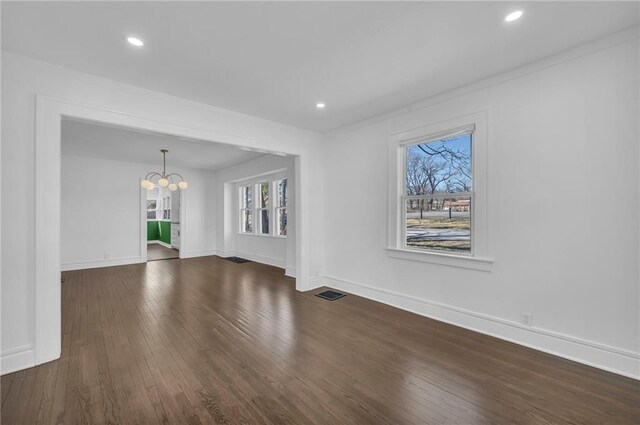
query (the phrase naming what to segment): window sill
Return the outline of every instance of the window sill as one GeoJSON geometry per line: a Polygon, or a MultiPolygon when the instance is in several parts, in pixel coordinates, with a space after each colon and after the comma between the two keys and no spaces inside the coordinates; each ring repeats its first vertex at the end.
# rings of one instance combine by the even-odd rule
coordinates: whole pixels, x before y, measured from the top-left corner
{"type": "Polygon", "coordinates": [[[266,234],[253,233],[241,232],[236,233],[239,235],[248,236],[253,236],[265,238],[271,238],[282,239],[286,239],[286,236],[282,236],[266,234]]]}
{"type": "Polygon", "coordinates": [[[424,262],[462,268],[485,271],[491,271],[494,260],[492,258],[464,256],[460,255],[429,252],[388,247],[386,248],[388,256],[392,258],[402,259],[412,261],[424,262]]]}

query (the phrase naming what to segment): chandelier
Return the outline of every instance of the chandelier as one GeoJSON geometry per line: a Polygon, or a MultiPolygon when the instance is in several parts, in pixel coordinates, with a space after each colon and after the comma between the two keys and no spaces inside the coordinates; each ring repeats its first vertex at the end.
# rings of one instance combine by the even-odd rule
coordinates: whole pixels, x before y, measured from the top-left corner
{"type": "Polygon", "coordinates": [[[151,190],[155,188],[156,184],[161,187],[166,187],[171,191],[175,191],[179,188],[183,190],[188,188],[188,184],[181,175],[177,173],[166,174],[166,153],[168,153],[168,149],[161,149],[163,157],[163,169],[162,173],[156,172],[151,172],[147,174],[141,184],[144,189],[151,190]],[[151,180],[157,177],[158,179],[156,183],[151,180]],[[173,181],[179,178],[180,180],[177,184],[173,181]]]}

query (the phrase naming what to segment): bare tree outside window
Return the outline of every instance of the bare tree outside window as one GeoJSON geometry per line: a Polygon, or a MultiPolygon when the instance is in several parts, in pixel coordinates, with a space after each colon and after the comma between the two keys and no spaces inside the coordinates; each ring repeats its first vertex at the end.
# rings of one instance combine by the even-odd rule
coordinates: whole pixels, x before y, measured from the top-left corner
{"type": "Polygon", "coordinates": [[[258,212],[260,220],[260,233],[268,235],[270,233],[269,228],[269,182],[262,182],[258,184],[259,194],[259,208],[258,212]]]}
{"type": "Polygon", "coordinates": [[[240,232],[245,233],[253,233],[253,198],[252,185],[240,186],[240,232]]]}
{"type": "Polygon", "coordinates": [[[471,253],[472,155],[471,147],[472,134],[468,133],[462,135],[406,146],[405,185],[405,242],[407,247],[429,250],[471,253]]]}
{"type": "Polygon", "coordinates": [[[278,236],[287,236],[287,211],[288,197],[287,193],[288,189],[287,183],[287,179],[283,178],[275,182],[277,194],[276,207],[277,233],[278,236]]]}

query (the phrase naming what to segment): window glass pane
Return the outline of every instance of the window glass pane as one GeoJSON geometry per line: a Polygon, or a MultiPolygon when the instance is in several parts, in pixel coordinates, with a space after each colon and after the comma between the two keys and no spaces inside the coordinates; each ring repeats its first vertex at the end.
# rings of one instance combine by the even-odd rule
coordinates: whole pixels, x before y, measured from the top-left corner
{"type": "Polygon", "coordinates": [[[244,210],[242,211],[243,217],[243,222],[242,231],[245,232],[249,233],[253,232],[252,210],[244,210]]]}
{"type": "Polygon", "coordinates": [[[471,253],[471,200],[468,196],[447,198],[410,199],[406,201],[406,246],[412,248],[469,254],[471,253]]]}
{"type": "Polygon", "coordinates": [[[408,146],[406,150],[406,195],[422,195],[442,193],[470,192],[472,188],[471,134],[464,135],[408,146]]]}
{"type": "Polygon", "coordinates": [[[269,234],[269,210],[265,209],[261,209],[263,210],[259,210],[260,218],[260,233],[263,234],[269,234]]]}
{"type": "Polygon", "coordinates": [[[147,219],[154,220],[156,219],[156,211],[154,210],[149,210],[151,211],[147,211],[147,219]]]}
{"type": "Polygon", "coordinates": [[[246,185],[248,186],[242,186],[241,189],[241,195],[242,199],[241,204],[243,209],[247,208],[251,209],[253,206],[252,191],[252,186],[250,185],[246,185]]]}
{"type": "Polygon", "coordinates": [[[282,208],[284,209],[278,209],[278,235],[282,236],[286,236],[287,234],[287,209],[282,208]]]}
{"type": "Polygon", "coordinates": [[[259,190],[259,208],[267,208],[268,206],[269,194],[269,186],[268,182],[262,182],[258,184],[259,190]]]}
{"type": "Polygon", "coordinates": [[[279,207],[283,207],[287,206],[287,179],[285,178],[286,179],[277,180],[276,183],[278,198],[278,205],[279,207]]]}
{"type": "Polygon", "coordinates": [[[157,200],[153,199],[149,199],[148,201],[147,199],[147,210],[155,210],[157,206],[157,200]]]}

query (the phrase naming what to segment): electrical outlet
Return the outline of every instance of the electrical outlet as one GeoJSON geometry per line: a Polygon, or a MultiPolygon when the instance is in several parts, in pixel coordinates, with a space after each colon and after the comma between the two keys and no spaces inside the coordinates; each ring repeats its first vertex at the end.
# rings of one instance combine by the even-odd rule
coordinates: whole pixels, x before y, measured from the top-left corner
{"type": "Polygon", "coordinates": [[[533,315],[534,314],[530,313],[521,312],[521,314],[520,321],[522,325],[528,327],[532,327],[533,325],[533,315]]]}

